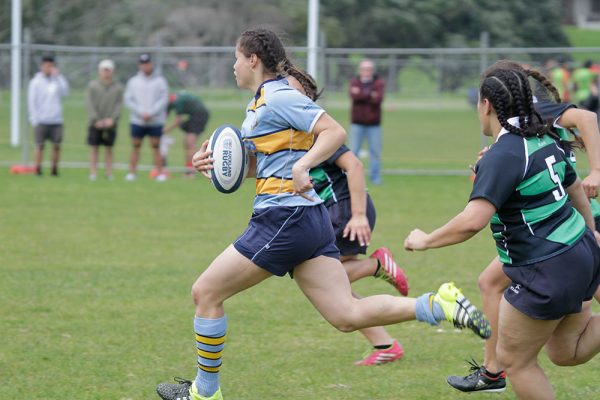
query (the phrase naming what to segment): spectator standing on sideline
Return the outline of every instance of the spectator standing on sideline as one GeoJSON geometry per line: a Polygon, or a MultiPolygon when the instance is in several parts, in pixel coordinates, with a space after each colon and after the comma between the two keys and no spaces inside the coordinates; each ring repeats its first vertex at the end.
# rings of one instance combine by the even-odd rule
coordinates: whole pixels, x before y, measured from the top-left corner
{"type": "Polygon", "coordinates": [[[58,165],[60,157],[60,146],[63,136],[63,119],[62,98],[69,94],[69,84],[56,66],[54,56],[47,55],[42,58],[39,72],[31,79],[28,89],[28,103],[29,119],[35,133],[35,159],[37,175],[42,175],[42,161],[44,144],[46,140],[50,140],[53,144],[51,160],[51,172],[52,176],[58,176],[58,165]]]}
{"type": "Polygon", "coordinates": [[[89,118],[88,134],[87,143],[91,147],[90,180],[95,181],[97,174],[97,166],[99,147],[105,145],[105,175],[108,180],[113,180],[112,170],[113,154],[112,150],[116,137],[118,120],[122,109],[123,87],[120,83],[113,81],[113,75],[115,67],[113,60],[105,59],[100,62],[98,66],[98,78],[89,82],[86,91],[86,102],[89,118]]]}
{"type": "Polygon", "coordinates": [[[369,173],[371,182],[376,185],[381,183],[380,171],[382,142],[381,119],[381,106],[383,101],[385,88],[385,82],[375,74],[375,68],[374,63],[370,60],[366,59],[361,61],[359,68],[359,75],[353,78],[350,83],[350,95],[352,100],[351,115],[351,123],[350,146],[352,151],[358,156],[364,139],[366,138],[369,146],[369,173]]]}
{"type": "Polygon", "coordinates": [[[159,72],[155,71],[150,54],[145,53],[140,55],[138,64],[139,72],[127,81],[124,97],[125,104],[130,110],[130,118],[132,142],[133,147],[130,159],[129,172],[126,176],[126,180],[131,181],[136,180],[136,172],[140,150],[144,137],[148,136],[152,149],[156,172],[156,181],[163,181],[167,179],[167,175],[163,171],[163,164],[159,149],[160,140],[167,113],[168,95],[169,91],[167,82],[159,72]]]}
{"type": "Polygon", "coordinates": [[[203,103],[200,98],[184,91],[180,91],[169,96],[169,102],[167,114],[174,110],[176,114],[173,122],[163,129],[163,134],[168,133],[179,126],[185,134],[184,143],[186,175],[195,175],[195,170],[192,165],[192,155],[196,152],[197,140],[204,130],[209,117],[209,112],[203,103]],[[183,115],[187,116],[187,120],[183,120],[183,115]]]}
{"type": "Polygon", "coordinates": [[[580,67],[574,70],[572,77],[575,85],[575,99],[578,106],[590,111],[597,111],[598,105],[598,89],[596,80],[597,78],[597,73],[592,70],[593,62],[589,59],[580,67]]]}
{"type": "Polygon", "coordinates": [[[565,102],[570,102],[570,89],[571,83],[570,81],[571,75],[567,67],[567,62],[565,58],[560,58],[558,62],[553,65],[548,69],[548,73],[550,77],[552,82],[557,89],[561,98],[565,102]]]}

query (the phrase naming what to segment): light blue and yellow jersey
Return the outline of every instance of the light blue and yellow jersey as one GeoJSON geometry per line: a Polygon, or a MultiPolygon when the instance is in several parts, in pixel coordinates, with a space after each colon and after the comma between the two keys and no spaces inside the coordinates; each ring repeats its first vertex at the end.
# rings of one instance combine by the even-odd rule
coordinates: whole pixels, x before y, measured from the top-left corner
{"type": "Polygon", "coordinates": [[[259,87],[255,96],[250,102],[246,110],[246,117],[241,127],[241,131],[246,147],[256,158],[256,197],[254,203],[255,209],[273,206],[312,206],[323,203],[313,189],[304,193],[315,201],[310,201],[298,195],[293,195],[292,167],[311,147],[314,141],[313,128],[324,110],[313,101],[298,91],[290,87],[285,79],[267,80],[259,87]]]}

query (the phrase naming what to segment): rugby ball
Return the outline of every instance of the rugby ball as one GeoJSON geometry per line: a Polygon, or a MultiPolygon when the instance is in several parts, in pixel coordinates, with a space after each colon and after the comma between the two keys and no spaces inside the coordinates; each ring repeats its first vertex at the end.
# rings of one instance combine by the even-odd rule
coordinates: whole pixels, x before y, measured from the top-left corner
{"type": "Polygon", "coordinates": [[[210,172],[212,182],[216,189],[223,193],[231,193],[238,189],[243,182],[246,176],[248,168],[248,155],[244,145],[240,131],[236,127],[226,124],[220,126],[214,131],[209,139],[208,150],[212,150],[213,168],[210,172]]]}

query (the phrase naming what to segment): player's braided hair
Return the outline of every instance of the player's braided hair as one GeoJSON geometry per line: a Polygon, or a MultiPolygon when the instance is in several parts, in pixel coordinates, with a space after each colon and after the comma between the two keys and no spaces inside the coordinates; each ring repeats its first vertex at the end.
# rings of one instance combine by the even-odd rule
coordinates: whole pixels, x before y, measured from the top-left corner
{"type": "Polygon", "coordinates": [[[538,87],[534,88],[539,90],[534,90],[534,95],[539,98],[548,98],[548,94],[552,96],[551,100],[557,103],[561,103],[562,101],[559,93],[557,89],[546,76],[537,70],[529,68],[511,60],[500,60],[484,71],[483,76],[484,78],[496,69],[508,69],[522,72],[541,85],[541,88],[538,87]],[[543,90],[547,93],[539,93],[540,90],[543,90]]]}
{"type": "Polygon", "coordinates": [[[552,95],[555,102],[560,103],[562,102],[559,91],[557,89],[551,82],[547,77],[540,72],[534,69],[528,69],[530,68],[524,70],[528,76],[532,78],[538,82],[552,95]]]}
{"type": "MultiPolygon", "coordinates": [[[[547,77],[540,72],[534,69],[527,68],[525,71],[527,75],[536,81],[543,87],[545,92],[551,95],[556,103],[561,103],[562,101],[560,94],[558,90],[547,77]]],[[[585,150],[585,144],[580,136],[575,134],[575,132],[571,129],[565,129],[571,134],[574,139],[573,141],[565,140],[561,138],[561,142],[565,148],[572,150],[574,148],[585,150]]],[[[550,130],[554,130],[553,121],[551,120],[546,121],[546,122],[550,130]]],[[[543,97],[541,95],[537,97],[543,97]]]]}
{"type": "Polygon", "coordinates": [[[238,41],[238,46],[241,52],[247,57],[254,53],[261,60],[265,68],[268,72],[283,76],[294,76],[302,86],[307,96],[315,100],[321,95],[314,80],[310,75],[296,67],[288,58],[282,42],[278,36],[272,31],[267,29],[259,28],[260,29],[248,30],[242,33],[238,41]]]}
{"type": "MultiPolygon", "coordinates": [[[[489,75],[496,69],[507,69],[515,71],[519,71],[525,74],[532,79],[531,85],[538,84],[535,89],[534,94],[539,100],[544,99],[558,103],[562,102],[559,91],[546,76],[537,70],[523,66],[517,62],[510,60],[500,60],[484,71],[483,78],[489,75]]],[[[574,133],[570,128],[566,130],[573,136],[574,141],[565,140],[561,138],[560,140],[564,147],[568,149],[577,148],[585,150],[585,145],[581,138],[574,133]]],[[[560,136],[554,130],[553,122],[550,118],[548,121],[544,121],[548,130],[554,132],[553,137],[560,136]]]]}
{"type": "Polygon", "coordinates": [[[286,58],[278,66],[278,71],[284,76],[292,76],[297,79],[302,86],[306,95],[314,101],[315,101],[322,95],[322,90],[318,91],[317,85],[312,76],[296,67],[290,60],[286,58]]]}
{"type": "Polygon", "coordinates": [[[488,99],[494,108],[501,126],[510,132],[526,137],[541,136],[545,134],[550,134],[558,139],[558,136],[554,133],[549,131],[541,118],[534,108],[532,94],[526,75],[523,71],[508,69],[496,68],[491,71],[483,78],[480,89],[480,95],[481,99],[488,99]],[[507,120],[512,117],[519,117],[519,127],[512,125],[507,120]]]}

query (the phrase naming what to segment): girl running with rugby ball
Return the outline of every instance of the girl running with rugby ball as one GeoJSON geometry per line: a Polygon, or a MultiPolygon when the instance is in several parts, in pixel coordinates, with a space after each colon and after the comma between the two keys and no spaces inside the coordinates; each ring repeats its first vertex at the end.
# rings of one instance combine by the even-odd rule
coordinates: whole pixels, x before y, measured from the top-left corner
{"type": "MultiPolygon", "coordinates": [[[[181,380],[176,384],[161,384],[156,388],[160,398],[168,400],[214,400],[223,398],[220,387],[219,374],[227,327],[224,305],[225,300],[273,276],[291,274],[303,293],[327,321],[340,331],[349,332],[366,327],[391,324],[416,319],[435,325],[446,319],[459,328],[468,327],[481,337],[490,337],[489,326],[483,315],[451,284],[443,284],[436,294],[426,293],[417,299],[384,295],[356,299],[352,296],[350,283],[341,263],[328,213],[313,188],[308,171],[328,158],[345,142],[346,134],[342,126],[312,100],[318,92],[314,81],[290,62],[279,38],[271,30],[259,29],[244,32],[237,41],[234,69],[237,87],[250,90],[254,95],[247,108],[241,131],[247,146],[253,153],[248,176],[256,176],[256,194],[253,213],[247,229],[210,264],[192,286],[192,295],[195,305],[194,329],[197,347],[197,375],[194,381],[181,380]],[[300,82],[308,96],[290,87],[285,79],[286,75],[292,75],[300,82]]],[[[193,158],[193,166],[206,176],[212,167],[212,161],[205,142],[193,158]]]]}

